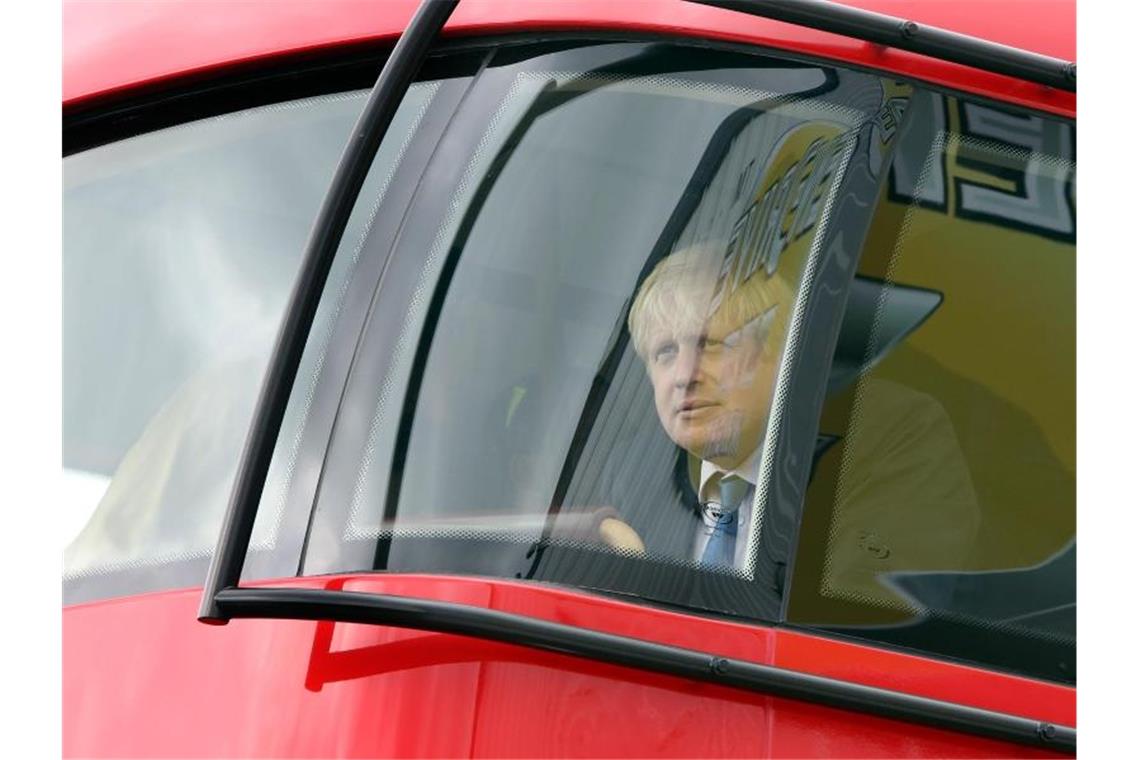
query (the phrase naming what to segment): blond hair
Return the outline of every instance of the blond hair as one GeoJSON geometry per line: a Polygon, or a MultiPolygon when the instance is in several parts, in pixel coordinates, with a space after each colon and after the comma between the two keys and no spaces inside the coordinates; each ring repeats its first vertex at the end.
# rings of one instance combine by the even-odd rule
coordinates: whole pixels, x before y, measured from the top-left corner
{"type": "Polygon", "coordinates": [[[794,295],[793,290],[779,271],[769,275],[761,268],[737,285],[724,285],[728,278],[722,275],[725,245],[717,242],[706,242],[691,245],[671,254],[660,261],[639,288],[629,313],[628,326],[636,353],[643,361],[647,361],[652,335],[663,330],[675,335],[700,334],[723,338],[771,311],[764,340],[766,350],[776,351],[782,343],[794,295]]]}

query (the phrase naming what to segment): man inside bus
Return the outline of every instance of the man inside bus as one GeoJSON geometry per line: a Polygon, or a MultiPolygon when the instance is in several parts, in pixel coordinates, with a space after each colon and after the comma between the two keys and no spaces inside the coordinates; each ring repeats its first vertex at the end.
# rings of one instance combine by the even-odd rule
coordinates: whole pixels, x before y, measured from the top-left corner
{"type": "MultiPolygon", "coordinates": [[[[777,373],[788,330],[795,289],[789,281],[791,265],[740,273],[732,262],[726,264],[724,244],[707,243],[687,247],[663,259],[643,282],[630,309],[628,324],[633,346],[651,382],[657,419],[667,436],[687,454],[689,479],[696,496],[683,511],[662,515],[674,528],[646,537],[647,552],[691,561],[707,568],[748,570],[748,547],[763,522],[754,516],[754,502],[777,373]]],[[[896,597],[881,583],[884,572],[964,569],[976,537],[980,517],[969,474],[949,418],[935,398],[890,381],[872,380],[859,384],[860,424],[847,430],[842,477],[836,495],[826,583],[838,594],[868,598],[894,606],[896,597]]],[[[602,538],[612,546],[638,551],[643,545],[637,532],[622,520],[610,518],[601,525],[602,538]]]]}
{"type": "MultiPolygon", "coordinates": [[[[791,290],[781,275],[751,277],[737,288],[727,287],[720,271],[724,253],[714,244],[692,245],[663,259],[643,283],[631,307],[628,323],[634,350],[644,363],[651,384],[658,421],[669,438],[690,455],[699,510],[692,510],[692,520],[673,520],[679,529],[649,551],[688,554],[686,558],[710,566],[742,566],[746,549],[754,492],[782,338],[792,302],[791,290]]],[[[629,535],[617,520],[608,520],[601,525],[602,537],[613,545],[638,548],[641,537],[629,535]]]]}

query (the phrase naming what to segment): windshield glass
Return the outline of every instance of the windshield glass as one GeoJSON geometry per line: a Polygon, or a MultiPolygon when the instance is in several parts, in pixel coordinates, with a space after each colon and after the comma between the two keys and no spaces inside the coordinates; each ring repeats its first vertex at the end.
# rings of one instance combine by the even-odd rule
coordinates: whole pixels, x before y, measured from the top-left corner
{"type": "MultiPolygon", "coordinates": [[[[314,218],[368,91],[348,91],[251,108],[127,138],[69,156],[64,162],[63,460],[67,518],[74,531],[65,553],[65,599],[68,603],[202,583],[213,550],[275,334],[314,218]]],[[[283,508],[275,495],[296,468],[272,472],[266,487],[272,504],[262,512],[245,569],[256,578],[295,572],[297,548],[283,542],[283,508]]],[[[371,198],[384,197],[392,173],[437,86],[424,81],[411,87],[373,164],[365,186],[371,198]]],[[[337,296],[355,263],[356,244],[372,221],[367,207],[352,216],[343,239],[347,250],[329,280],[330,293],[317,316],[314,334],[320,337],[340,311],[337,296]]],[[[322,364],[322,347],[314,341],[304,367],[322,364]]]]}
{"type": "Polygon", "coordinates": [[[387,270],[337,417],[302,565],[306,573],[375,569],[472,573],[550,580],[735,614],[776,617],[786,545],[770,546],[762,539],[781,418],[779,389],[788,383],[797,321],[827,240],[859,241],[859,225],[830,218],[841,194],[873,196],[889,135],[876,129],[889,93],[905,109],[907,89],[868,75],[759,57],[658,45],[607,44],[536,56],[518,64],[505,53],[475,83],[465,121],[461,114],[438,151],[450,163],[427,172],[436,192],[415,205],[387,270]]]}
{"type": "MultiPolygon", "coordinates": [[[[103,573],[129,565],[156,565],[173,558],[206,557],[211,552],[278,321],[310,226],[340,150],[367,93],[355,92],[304,99],[225,114],[117,141],[70,156],[64,161],[63,454],[66,512],[74,527],[64,559],[68,579],[103,573]],[[220,387],[233,390],[224,397],[212,391],[220,387]]],[[[182,583],[201,582],[201,568],[182,583]]]]}

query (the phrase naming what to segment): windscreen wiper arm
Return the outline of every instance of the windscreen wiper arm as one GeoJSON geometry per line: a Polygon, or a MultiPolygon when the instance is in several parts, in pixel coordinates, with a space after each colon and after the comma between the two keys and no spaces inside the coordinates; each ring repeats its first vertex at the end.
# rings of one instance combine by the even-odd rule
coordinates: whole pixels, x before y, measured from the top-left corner
{"type": "Polygon", "coordinates": [[[316,220],[274,346],[239,465],[219,540],[208,572],[198,619],[208,623],[223,624],[227,621],[214,600],[221,590],[238,585],[260,498],[288,402],[321,295],[347,222],[374,156],[406,92],[459,0],[423,0],[385,63],[347,143],[316,220]]]}
{"type": "Polygon", "coordinates": [[[297,619],[383,625],[467,636],[513,644],[772,695],[1055,750],[1076,752],[1076,729],[1021,717],[726,657],[485,608],[411,597],[344,591],[260,587],[224,589],[215,596],[214,603],[225,618],[297,619]]]}
{"type": "Polygon", "coordinates": [[[817,29],[896,48],[992,72],[1011,76],[1072,92],[1076,92],[1076,64],[1071,62],[900,18],[848,6],[828,0],[688,0],[697,3],[817,29]]]}

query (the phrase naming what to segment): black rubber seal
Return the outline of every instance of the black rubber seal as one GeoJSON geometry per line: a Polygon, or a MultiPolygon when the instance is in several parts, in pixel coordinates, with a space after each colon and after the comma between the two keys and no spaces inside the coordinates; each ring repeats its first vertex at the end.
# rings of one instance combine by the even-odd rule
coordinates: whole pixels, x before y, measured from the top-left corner
{"type": "Polygon", "coordinates": [[[826,0],[689,0],[698,3],[838,34],[969,66],[982,70],[1014,77],[1076,93],[1076,67],[1075,63],[891,16],[850,7],[826,0]]]}
{"type": "Polygon", "coordinates": [[[479,607],[417,598],[343,591],[277,588],[236,588],[220,591],[213,601],[225,618],[297,619],[383,625],[461,635],[502,642],[757,692],[1038,747],[1076,753],[1076,729],[1071,727],[755,663],[692,650],[479,607]]]}

